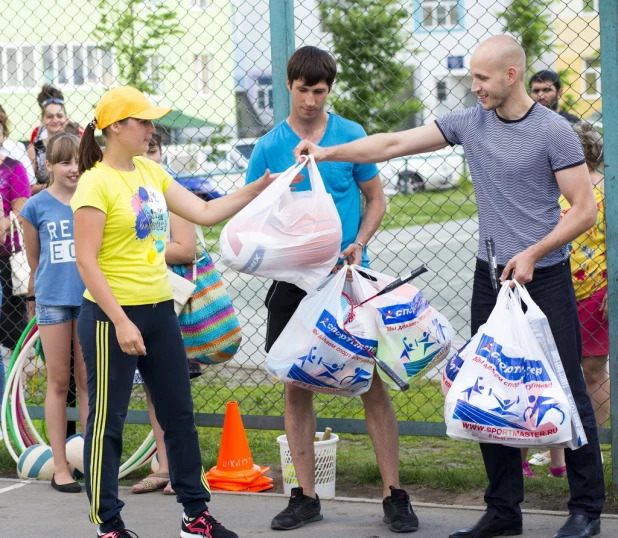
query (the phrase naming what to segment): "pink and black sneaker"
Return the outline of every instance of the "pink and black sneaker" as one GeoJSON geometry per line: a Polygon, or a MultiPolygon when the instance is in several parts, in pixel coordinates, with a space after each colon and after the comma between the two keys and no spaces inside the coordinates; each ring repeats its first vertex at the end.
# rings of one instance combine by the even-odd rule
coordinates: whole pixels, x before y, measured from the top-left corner
{"type": "Polygon", "coordinates": [[[127,529],[122,525],[115,525],[116,528],[108,532],[103,532],[98,529],[97,536],[99,538],[138,538],[138,535],[131,531],[127,529]]]}
{"type": "Polygon", "coordinates": [[[227,529],[211,516],[208,510],[205,510],[197,516],[191,518],[183,514],[180,538],[238,538],[237,534],[227,529]]]}

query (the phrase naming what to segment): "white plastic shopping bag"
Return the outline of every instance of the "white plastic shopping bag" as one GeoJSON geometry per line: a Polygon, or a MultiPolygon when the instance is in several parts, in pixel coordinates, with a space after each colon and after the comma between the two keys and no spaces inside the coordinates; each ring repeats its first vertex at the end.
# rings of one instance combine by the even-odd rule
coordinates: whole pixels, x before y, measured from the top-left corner
{"type": "Polygon", "coordinates": [[[342,270],[330,278],[324,287],[306,296],[269,352],[266,361],[266,369],[276,378],[287,384],[292,384],[311,391],[337,395],[354,396],[362,394],[370,389],[375,362],[371,356],[377,352],[377,331],[373,310],[358,308],[354,317],[344,328],[341,295],[344,291],[357,303],[362,292],[360,277],[353,272],[353,282],[346,281],[346,271],[342,270]]]}
{"type": "Polygon", "coordinates": [[[522,310],[506,282],[500,291],[496,305],[487,322],[459,354],[462,364],[446,396],[444,410],[447,433],[451,438],[522,447],[548,446],[566,443],[571,439],[571,411],[565,394],[522,310]]]}
{"type": "Polygon", "coordinates": [[[331,195],[327,193],[313,157],[302,157],[300,163],[289,168],[255,199],[230,220],[223,230],[220,237],[221,261],[224,265],[242,273],[284,281],[295,285],[309,293],[315,290],[333,269],[340,254],[342,235],[341,221],[331,195]],[[306,165],[308,169],[312,191],[290,192],[290,184],[306,165]]]}
{"type": "MultiPolygon", "coordinates": [[[[374,308],[378,330],[378,358],[390,366],[397,375],[407,382],[420,376],[449,355],[454,334],[452,327],[446,318],[428,303],[419,289],[409,284],[405,284],[392,291],[369,302],[366,307],[374,308]]],[[[361,279],[362,286],[371,288],[365,294],[370,296],[381,290],[396,279],[392,277],[366,268],[358,268],[372,278],[369,280],[361,279]]],[[[398,385],[379,369],[381,378],[392,388],[398,390],[398,385]]]]}
{"type": "Polygon", "coordinates": [[[516,292],[527,307],[526,318],[553,370],[564,392],[568,402],[571,413],[571,439],[562,446],[567,448],[576,449],[588,443],[587,439],[566,375],[547,317],[533,300],[526,288],[515,281],[516,287],[516,292]]]}

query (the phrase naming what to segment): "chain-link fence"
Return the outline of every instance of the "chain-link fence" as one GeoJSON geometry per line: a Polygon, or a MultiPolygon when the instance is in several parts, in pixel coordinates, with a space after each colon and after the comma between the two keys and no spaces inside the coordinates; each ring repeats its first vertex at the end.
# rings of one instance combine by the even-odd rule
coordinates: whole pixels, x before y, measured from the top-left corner
{"type": "MultiPolygon", "coordinates": [[[[6,114],[0,181],[5,216],[18,213],[28,196],[42,189],[45,144],[49,136],[64,128],[79,132],[93,117],[93,107],[106,89],[118,84],[134,84],[157,102],[174,110],[155,124],[163,137],[163,163],[178,182],[204,198],[223,195],[243,185],[254,143],[289,113],[284,64],[293,48],[311,44],[331,51],[338,61],[338,75],[326,108],[361,124],[368,133],[400,130],[425,124],[450,111],[476,105],[477,97],[471,90],[470,57],[479,43],[491,36],[507,32],[517,37],[527,51],[526,79],[533,98],[573,121],[584,120],[603,133],[598,0],[410,0],[406,2],[363,0],[312,0],[295,4],[280,0],[152,0],[24,2],[0,2],[3,15],[0,25],[0,100],[6,114]],[[533,72],[552,70],[534,78],[533,72]]],[[[448,148],[431,154],[390,160],[379,165],[387,206],[386,216],[368,247],[372,268],[394,275],[426,262],[431,272],[417,282],[429,302],[449,319],[456,332],[455,346],[461,346],[470,336],[470,299],[478,239],[478,221],[472,183],[461,148],[448,148]]],[[[267,311],[263,303],[270,282],[219,267],[243,327],[243,345],[233,360],[223,366],[207,366],[193,384],[196,417],[200,425],[221,425],[225,402],[237,399],[249,427],[282,427],[283,389],[263,370],[267,311]]],[[[583,364],[600,426],[606,423],[609,410],[607,323],[602,320],[607,279],[603,220],[581,245],[573,242],[574,278],[582,304],[590,308],[583,329],[589,352],[583,364]]],[[[444,434],[439,367],[424,375],[407,393],[394,394],[393,399],[402,434],[444,434]]],[[[3,301],[0,337],[6,362],[26,325],[29,303],[25,289],[13,295],[12,247],[11,239],[0,250],[3,301]]],[[[318,395],[316,411],[340,431],[364,431],[362,406],[359,401],[318,395]]],[[[45,376],[37,347],[24,380],[29,405],[40,406],[44,398],[45,376]]],[[[207,240],[216,262],[221,225],[207,231],[207,240]]],[[[145,410],[143,387],[136,384],[132,409],[145,410]]],[[[128,420],[146,422],[146,413],[130,413],[128,420]]],[[[69,247],[51,256],[73,256],[69,247]]],[[[603,188],[597,190],[601,209],[603,188]]]]}

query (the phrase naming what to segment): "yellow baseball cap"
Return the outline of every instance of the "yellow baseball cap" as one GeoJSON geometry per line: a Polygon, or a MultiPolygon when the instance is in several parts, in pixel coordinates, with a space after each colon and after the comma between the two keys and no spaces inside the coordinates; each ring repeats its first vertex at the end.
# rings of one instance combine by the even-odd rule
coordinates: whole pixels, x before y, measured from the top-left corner
{"type": "Polygon", "coordinates": [[[134,87],[126,86],[111,89],[105,93],[98,103],[95,110],[95,120],[96,128],[103,129],[114,123],[127,118],[133,118],[147,120],[153,120],[158,119],[171,112],[172,108],[165,108],[154,106],[150,103],[144,94],[134,87]]]}

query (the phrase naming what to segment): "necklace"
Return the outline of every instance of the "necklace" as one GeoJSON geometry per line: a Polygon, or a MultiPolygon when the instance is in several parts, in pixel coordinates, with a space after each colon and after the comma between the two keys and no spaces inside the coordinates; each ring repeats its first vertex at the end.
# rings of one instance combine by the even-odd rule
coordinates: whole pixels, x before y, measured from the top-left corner
{"type": "MultiPolygon", "coordinates": [[[[306,138],[310,141],[316,144],[320,143],[324,135],[328,125],[328,113],[325,118],[325,120],[323,124],[322,129],[318,136],[313,135],[311,136],[307,136],[306,138]]],[[[287,123],[293,131],[294,130],[290,124],[289,119],[288,117],[287,123]]],[[[301,139],[305,138],[305,137],[301,136],[297,133],[296,133],[301,139]]]]}
{"type": "MultiPolygon", "coordinates": [[[[133,194],[134,190],[120,171],[111,165],[110,161],[104,158],[107,166],[113,170],[118,174],[129,190],[132,196],[132,200],[136,200],[141,210],[141,214],[138,213],[135,228],[139,239],[140,231],[148,228],[148,234],[153,242],[148,252],[147,257],[148,263],[153,264],[157,254],[163,252],[165,247],[164,242],[159,239],[155,239],[155,234],[154,215],[151,209],[146,210],[143,205],[140,193],[142,187],[147,194],[146,186],[138,185],[137,193],[133,194]]],[[[142,183],[146,184],[143,174],[140,168],[134,163],[134,171],[139,171],[142,183]]]]}

